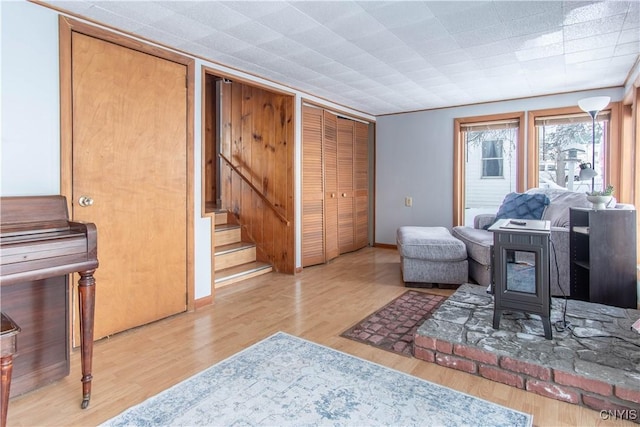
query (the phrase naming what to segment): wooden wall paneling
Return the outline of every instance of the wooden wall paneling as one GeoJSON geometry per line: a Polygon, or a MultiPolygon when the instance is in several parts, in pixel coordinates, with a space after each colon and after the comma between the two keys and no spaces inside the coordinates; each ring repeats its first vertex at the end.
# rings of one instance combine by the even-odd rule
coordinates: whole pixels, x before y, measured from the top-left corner
{"type": "MultiPolygon", "coordinates": [[[[281,96],[267,93],[263,101],[262,107],[265,133],[268,137],[266,140],[264,137],[261,145],[264,153],[263,166],[264,173],[262,180],[263,188],[266,195],[273,203],[277,207],[279,203],[276,198],[282,195],[277,192],[275,171],[277,166],[276,161],[277,141],[277,128],[275,110],[283,106],[280,102],[281,96]]],[[[274,254],[276,249],[282,242],[276,242],[275,228],[277,225],[273,220],[277,220],[274,214],[268,209],[261,209],[260,213],[262,217],[262,237],[264,244],[265,251],[270,254],[274,254]]]]}
{"type": "Polygon", "coordinates": [[[216,111],[216,77],[209,75],[205,75],[204,111],[208,113],[204,117],[205,126],[204,145],[204,168],[203,172],[205,177],[204,184],[204,201],[205,205],[213,206],[216,201],[216,166],[217,162],[216,153],[216,137],[217,131],[215,111],[216,111]]]}
{"type": "Polygon", "coordinates": [[[604,168],[604,174],[605,182],[604,186],[611,185],[615,186],[617,199],[621,202],[619,190],[624,187],[620,173],[623,160],[622,156],[623,146],[621,139],[622,135],[623,119],[621,116],[621,102],[613,102],[608,105],[610,112],[610,119],[606,130],[608,133],[608,138],[605,143],[604,168]]]}
{"type": "MultiPolygon", "coordinates": [[[[292,220],[290,226],[284,228],[286,237],[285,248],[286,253],[283,252],[283,257],[288,260],[289,273],[293,273],[296,271],[295,258],[295,228],[296,204],[294,193],[295,184],[294,173],[296,161],[295,142],[295,105],[293,96],[287,96],[283,98],[283,108],[280,113],[283,114],[280,119],[283,132],[284,139],[281,144],[282,150],[281,160],[286,160],[283,167],[279,157],[276,163],[277,167],[283,169],[283,175],[282,184],[287,190],[286,195],[282,201],[288,218],[292,220]]],[[[282,230],[284,225],[279,224],[282,230]]]]}
{"type": "Polygon", "coordinates": [[[338,172],[337,131],[337,116],[325,110],[323,116],[322,141],[324,185],[324,216],[325,262],[337,257],[340,253],[338,242],[338,201],[339,197],[338,188],[338,172]]]}
{"type": "Polygon", "coordinates": [[[302,112],[302,237],[302,267],[325,263],[324,236],[324,211],[323,156],[323,109],[303,105],[302,112]]]}
{"type": "Polygon", "coordinates": [[[354,162],[354,130],[353,121],[338,117],[338,124],[337,140],[338,170],[338,244],[340,253],[353,251],[355,247],[354,242],[355,235],[354,230],[354,177],[353,160],[354,162]]]}
{"type": "Polygon", "coordinates": [[[222,191],[229,191],[230,196],[224,195],[224,199],[229,201],[226,207],[239,219],[245,236],[256,242],[258,260],[272,263],[274,270],[286,273],[293,273],[295,269],[293,230],[294,214],[293,191],[293,163],[294,157],[293,96],[276,93],[244,83],[234,82],[226,85],[231,87],[230,94],[230,101],[226,101],[223,94],[223,109],[230,112],[228,122],[225,118],[225,138],[230,140],[229,158],[248,180],[260,191],[256,192],[238,176],[234,172],[230,176],[230,186],[222,191]],[[276,208],[278,212],[288,218],[289,225],[281,221],[273,211],[261,198],[259,193],[264,195],[276,208]]]}
{"type": "MultiPolygon", "coordinates": [[[[224,81],[219,86],[221,124],[222,128],[220,152],[227,158],[231,160],[232,134],[232,86],[224,81]]],[[[232,210],[231,200],[232,188],[231,184],[232,180],[230,167],[224,161],[217,159],[218,163],[221,167],[221,208],[232,210]]]]}
{"type": "MultiPolygon", "coordinates": [[[[254,134],[254,116],[255,108],[252,87],[244,84],[234,83],[240,85],[242,94],[240,99],[241,107],[241,119],[242,125],[241,129],[240,146],[241,148],[239,156],[233,159],[234,163],[238,166],[245,176],[251,180],[252,184],[256,185],[260,188],[258,180],[254,178],[260,171],[256,170],[259,163],[252,158],[254,134]]],[[[255,233],[255,218],[256,214],[253,202],[254,195],[252,189],[244,182],[241,183],[241,190],[240,205],[242,220],[250,234],[252,239],[254,239],[255,233]]]]}
{"type": "Polygon", "coordinates": [[[620,105],[621,132],[620,163],[618,174],[619,178],[619,185],[616,189],[615,195],[617,200],[622,203],[633,203],[633,180],[628,178],[634,176],[634,153],[633,126],[633,115],[632,104],[628,105],[620,105]]]}
{"type": "MultiPolygon", "coordinates": [[[[242,129],[244,124],[243,120],[242,101],[242,85],[238,83],[231,83],[232,92],[231,109],[231,124],[232,140],[230,161],[237,165],[237,159],[242,158],[243,152],[243,146],[242,148],[243,138],[242,129]]],[[[230,200],[231,203],[229,207],[232,212],[237,216],[242,215],[241,206],[241,202],[243,191],[243,185],[241,180],[232,174],[230,200]]]]}
{"type": "Polygon", "coordinates": [[[369,245],[369,237],[368,233],[369,227],[368,211],[369,203],[369,165],[368,146],[369,138],[368,131],[369,125],[361,122],[354,122],[354,128],[355,132],[354,141],[354,180],[355,202],[355,248],[359,249],[369,245]]]}

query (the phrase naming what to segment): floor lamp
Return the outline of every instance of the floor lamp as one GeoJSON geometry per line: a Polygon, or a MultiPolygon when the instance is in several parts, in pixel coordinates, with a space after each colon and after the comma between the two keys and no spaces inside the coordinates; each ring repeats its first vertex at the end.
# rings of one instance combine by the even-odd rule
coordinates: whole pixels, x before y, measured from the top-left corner
{"type": "Polygon", "coordinates": [[[581,109],[589,114],[592,119],[592,160],[591,167],[584,167],[581,164],[580,179],[583,180],[591,178],[591,191],[594,192],[595,177],[597,174],[595,171],[595,120],[599,112],[608,105],[610,101],[610,97],[606,96],[600,96],[596,97],[592,97],[579,100],[578,105],[581,109]]]}

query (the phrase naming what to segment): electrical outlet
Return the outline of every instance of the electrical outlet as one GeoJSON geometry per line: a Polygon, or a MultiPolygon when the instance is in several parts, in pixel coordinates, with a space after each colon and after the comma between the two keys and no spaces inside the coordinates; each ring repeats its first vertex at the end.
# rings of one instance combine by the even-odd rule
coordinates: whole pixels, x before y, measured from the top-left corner
{"type": "Polygon", "coordinates": [[[413,202],[412,197],[405,197],[405,206],[408,207],[412,207],[413,202]]]}

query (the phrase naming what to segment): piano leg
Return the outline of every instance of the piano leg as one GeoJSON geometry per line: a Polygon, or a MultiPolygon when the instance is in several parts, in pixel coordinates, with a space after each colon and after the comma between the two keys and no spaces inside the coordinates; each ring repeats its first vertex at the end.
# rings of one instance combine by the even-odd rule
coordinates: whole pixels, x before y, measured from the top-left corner
{"type": "Polygon", "coordinates": [[[81,408],[84,409],[88,408],[91,392],[93,346],[94,324],[95,292],[95,287],[94,270],[85,271],[79,272],[80,276],[78,289],[79,294],[80,333],[82,376],[83,398],[81,408]]]}

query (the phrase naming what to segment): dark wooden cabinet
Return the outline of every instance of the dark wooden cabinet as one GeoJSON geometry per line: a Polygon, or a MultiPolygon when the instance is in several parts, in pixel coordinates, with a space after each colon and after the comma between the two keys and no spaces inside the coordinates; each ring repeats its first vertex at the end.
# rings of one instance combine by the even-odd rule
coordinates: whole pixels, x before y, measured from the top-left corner
{"type": "Polygon", "coordinates": [[[637,278],[636,253],[636,210],[614,209],[595,210],[583,208],[570,208],[570,292],[571,298],[625,308],[637,308],[636,286],[637,278]]]}

